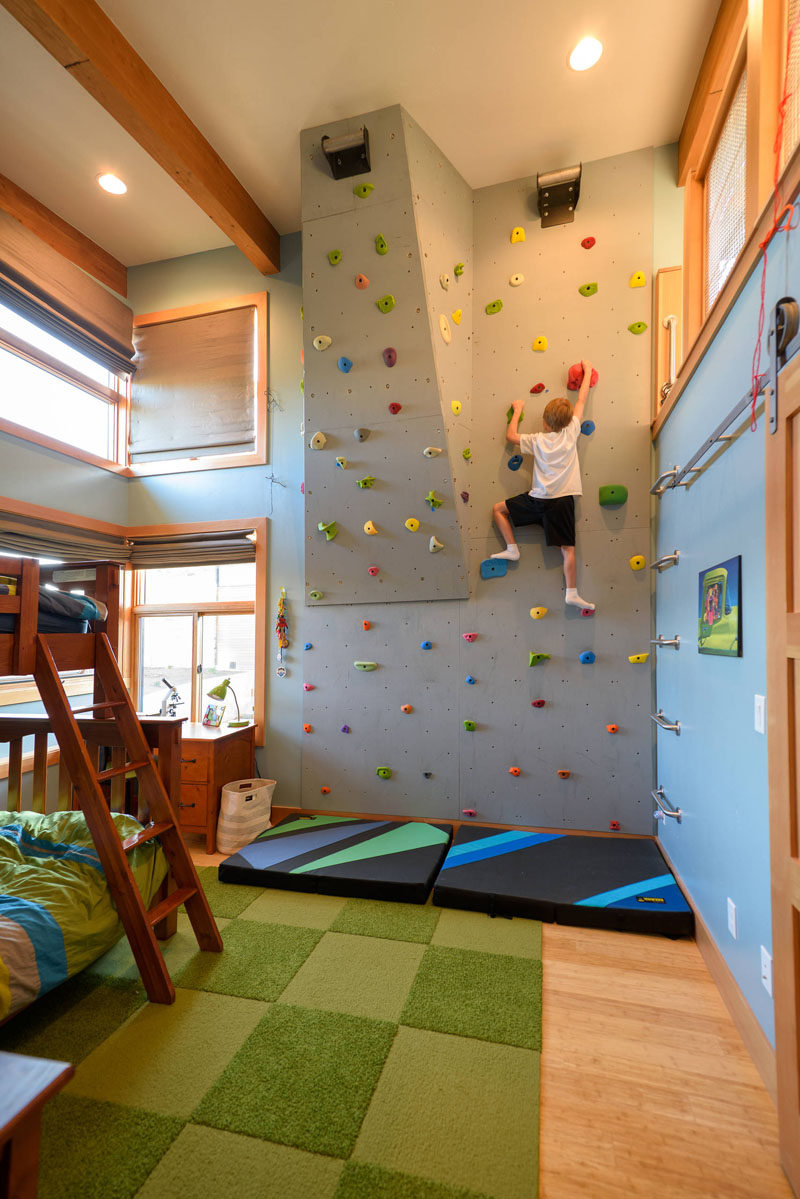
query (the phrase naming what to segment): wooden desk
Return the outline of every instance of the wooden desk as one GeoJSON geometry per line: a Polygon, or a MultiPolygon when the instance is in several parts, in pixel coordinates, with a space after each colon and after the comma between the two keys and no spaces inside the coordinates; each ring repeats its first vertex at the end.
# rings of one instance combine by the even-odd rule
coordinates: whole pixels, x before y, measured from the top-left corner
{"type": "Polygon", "coordinates": [[[67,1083],[74,1073],[72,1064],[0,1052],[0,1195],[16,1199],[36,1199],[42,1110],[45,1103],[67,1083]]]}
{"type": "Polygon", "coordinates": [[[214,853],[221,791],[222,786],[239,779],[251,778],[254,774],[254,724],[232,729],[223,724],[220,728],[207,727],[197,723],[185,722],[182,727],[182,743],[180,777],[181,781],[178,817],[183,832],[206,834],[206,852],[214,853]]]}

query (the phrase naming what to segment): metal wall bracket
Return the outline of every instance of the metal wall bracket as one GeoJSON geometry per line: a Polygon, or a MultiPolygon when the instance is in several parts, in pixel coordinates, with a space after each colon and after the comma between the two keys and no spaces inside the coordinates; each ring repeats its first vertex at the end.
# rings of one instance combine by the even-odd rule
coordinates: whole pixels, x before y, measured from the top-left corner
{"type": "Polygon", "coordinates": [[[572,222],[574,218],[574,211],[579,201],[582,166],[578,165],[537,175],[537,192],[538,210],[541,217],[542,228],[572,222]]]}
{"type": "Polygon", "coordinates": [[[370,158],[369,137],[367,128],[364,127],[356,132],[333,138],[323,135],[321,145],[334,179],[347,178],[371,171],[370,158]]]}

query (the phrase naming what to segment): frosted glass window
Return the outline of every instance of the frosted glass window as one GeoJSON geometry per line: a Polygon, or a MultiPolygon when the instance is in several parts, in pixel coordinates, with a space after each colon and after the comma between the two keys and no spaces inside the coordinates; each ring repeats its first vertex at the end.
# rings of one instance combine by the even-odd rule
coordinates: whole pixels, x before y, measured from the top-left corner
{"type": "MultiPolygon", "coordinates": [[[[787,88],[789,96],[785,114],[781,168],[789,160],[800,139],[800,23],[794,30],[788,65],[787,88]]],[[[786,11],[786,31],[791,28],[800,11],[800,0],[787,0],[786,11]]]]}
{"type": "Polygon", "coordinates": [[[720,292],[745,242],[746,151],[747,79],[745,71],[742,76],[729,110],[706,176],[706,278],[705,311],[709,310],[720,292]]]}

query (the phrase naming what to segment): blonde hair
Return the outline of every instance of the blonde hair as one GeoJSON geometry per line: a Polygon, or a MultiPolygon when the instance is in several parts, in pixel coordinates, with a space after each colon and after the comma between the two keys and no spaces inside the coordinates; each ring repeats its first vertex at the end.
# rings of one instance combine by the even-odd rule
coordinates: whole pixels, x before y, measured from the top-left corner
{"type": "Polygon", "coordinates": [[[562,396],[549,401],[543,412],[543,419],[552,431],[560,431],[570,423],[573,415],[573,410],[569,401],[562,396]]]}

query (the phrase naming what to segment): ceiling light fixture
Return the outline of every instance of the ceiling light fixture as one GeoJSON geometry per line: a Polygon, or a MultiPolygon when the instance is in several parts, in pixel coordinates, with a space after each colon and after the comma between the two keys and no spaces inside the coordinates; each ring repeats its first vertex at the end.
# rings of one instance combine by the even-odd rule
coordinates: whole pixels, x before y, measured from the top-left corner
{"type": "Polygon", "coordinates": [[[594,37],[586,36],[575,47],[569,57],[569,66],[576,71],[585,71],[595,65],[603,53],[603,44],[594,37]]]}
{"type": "Polygon", "coordinates": [[[97,176],[98,185],[107,192],[114,195],[122,195],[126,193],[128,189],[126,184],[114,174],[108,173],[104,173],[97,176]]]}

